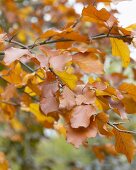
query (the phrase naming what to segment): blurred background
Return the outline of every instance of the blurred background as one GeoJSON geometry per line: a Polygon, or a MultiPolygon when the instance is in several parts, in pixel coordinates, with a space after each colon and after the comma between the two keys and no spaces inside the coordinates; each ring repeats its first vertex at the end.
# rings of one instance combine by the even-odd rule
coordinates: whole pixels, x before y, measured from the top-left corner
{"type": "MultiPolygon", "coordinates": [[[[89,140],[89,145],[87,147],[81,147],[78,149],[67,143],[63,134],[63,128],[59,127],[58,131],[43,126],[32,113],[26,112],[22,108],[22,111],[16,111],[14,119],[13,116],[13,109],[9,108],[5,118],[3,114],[3,110],[0,109],[0,170],[74,170],[121,170],[136,170],[136,158],[131,165],[127,163],[126,157],[122,155],[118,155],[114,149],[110,139],[98,138],[89,140]]],[[[93,1],[94,0],[0,0],[0,25],[1,31],[7,32],[10,36],[16,34],[16,39],[24,44],[28,44],[37,40],[41,33],[51,28],[62,28],[66,25],[73,23],[80,15],[84,6],[93,1]]],[[[136,69],[133,63],[127,69],[122,69],[121,64],[119,59],[111,57],[106,59],[105,66],[105,70],[107,78],[110,74],[111,81],[117,83],[120,81],[124,80],[128,82],[135,82],[136,76],[136,69]]],[[[118,0],[115,0],[111,7],[107,4],[100,3],[97,7],[101,8],[106,5],[106,8],[114,13],[116,9],[120,12],[116,14],[119,19],[120,25],[127,26],[136,22],[136,0],[121,2],[117,3],[118,0]]],[[[128,129],[136,129],[136,125],[134,116],[129,115],[129,118],[134,120],[126,124],[128,129]]],[[[100,30],[96,30],[94,26],[86,25],[84,32],[89,29],[91,35],[92,31],[95,33],[100,32],[100,30]]],[[[136,51],[131,46],[131,57],[135,59],[136,55],[136,51]]],[[[110,47],[108,42],[104,42],[108,45],[104,48],[110,53],[110,47]]],[[[4,82],[0,79],[0,85],[4,87],[4,82]]],[[[0,52],[5,48],[0,45],[0,52]]],[[[0,71],[4,66],[0,63],[0,71]]],[[[95,46],[101,46],[101,42],[95,46]]]]}

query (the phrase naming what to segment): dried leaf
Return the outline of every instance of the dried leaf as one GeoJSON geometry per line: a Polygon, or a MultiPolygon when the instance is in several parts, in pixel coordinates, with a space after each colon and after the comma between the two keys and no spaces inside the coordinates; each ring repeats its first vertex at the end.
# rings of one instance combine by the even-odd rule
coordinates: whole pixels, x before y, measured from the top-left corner
{"type": "Polygon", "coordinates": [[[6,65],[9,65],[16,60],[19,60],[22,56],[27,55],[31,55],[29,51],[27,50],[29,49],[23,49],[11,47],[12,48],[10,48],[6,50],[5,51],[5,55],[4,59],[3,59],[6,65]]]}
{"type": "Polygon", "coordinates": [[[72,129],[73,128],[77,128],[82,127],[86,128],[88,127],[90,123],[90,119],[92,115],[96,114],[96,108],[95,110],[94,106],[90,105],[79,105],[81,106],[76,106],[71,112],[71,116],[70,121],[72,129]]]}
{"type": "Polygon", "coordinates": [[[60,103],[59,107],[63,109],[67,108],[65,109],[70,110],[75,106],[76,103],[75,100],[75,95],[69,88],[65,86],[63,90],[62,94],[60,98],[60,103]]]}
{"type": "Polygon", "coordinates": [[[107,121],[108,123],[109,119],[108,115],[103,112],[102,112],[98,114],[97,114],[96,118],[96,122],[98,127],[99,132],[103,135],[110,136],[114,135],[113,134],[109,129],[108,131],[107,125],[107,121]]]}
{"type": "Polygon", "coordinates": [[[67,125],[66,128],[66,130],[67,142],[72,144],[77,148],[81,145],[85,143],[88,138],[95,137],[97,133],[97,130],[96,123],[92,120],[91,119],[89,127],[85,128],[81,127],[83,128],[73,128],[69,126],[71,125],[67,125]]]}
{"type": "MultiPolygon", "coordinates": [[[[135,150],[134,138],[133,137],[131,134],[127,134],[127,133],[120,132],[116,129],[114,127],[113,132],[115,136],[115,147],[116,151],[120,153],[125,154],[129,162],[131,162],[134,156],[135,150]]],[[[124,130],[126,129],[120,125],[119,124],[118,128],[124,130]]]]}
{"type": "Polygon", "coordinates": [[[94,54],[90,53],[78,53],[74,55],[73,56],[73,63],[77,64],[85,73],[89,73],[102,74],[103,72],[103,64],[101,62],[94,54]]]}

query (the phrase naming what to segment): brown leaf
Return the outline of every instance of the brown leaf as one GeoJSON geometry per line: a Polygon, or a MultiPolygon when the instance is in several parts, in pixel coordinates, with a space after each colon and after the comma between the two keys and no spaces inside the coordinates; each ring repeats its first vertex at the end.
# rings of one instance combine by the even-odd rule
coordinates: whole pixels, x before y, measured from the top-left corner
{"type": "Polygon", "coordinates": [[[40,102],[40,109],[41,109],[43,113],[47,115],[48,113],[58,111],[59,105],[59,104],[56,99],[56,97],[55,97],[51,96],[53,97],[43,98],[42,99],[40,102]]]}
{"type": "Polygon", "coordinates": [[[112,98],[108,98],[110,108],[115,109],[115,112],[117,108],[117,113],[119,113],[119,115],[120,115],[122,119],[127,119],[127,114],[125,110],[125,108],[122,102],[118,100],[113,100],[112,98]]]}
{"type": "Polygon", "coordinates": [[[69,88],[65,86],[63,90],[62,94],[60,98],[60,103],[59,107],[63,109],[65,108],[69,110],[70,110],[74,107],[76,103],[75,102],[75,95],[69,88]]]}
{"type": "Polygon", "coordinates": [[[9,84],[11,85],[7,85],[7,87],[5,89],[3,93],[1,93],[1,95],[4,100],[8,100],[16,96],[17,95],[16,88],[14,84],[9,84]]]}
{"type": "MultiPolygon", "coordinates": [[[[46,65],[51,67],[56,71],[64,71],[65,65],[72,60],[72,57],[69,52],[61,50],[52,50],[51,48],[47,47],[40,47],[40,49],[45,55],[46,61],[44,58],[46,65]]],[[[43,58],[42,56],[41,61],[42,63],[43,58]]],[[[37,58],[38,60],[38,57],[37,58]]],[[[40,61],[40,58],[39,59],[40,61]]]]}
{"type": "Polygon", "coordinates": [[[95,102],[96,98],[95,91],[93,90],[87,89],[85,88],[82,93],[84,94],[80,94],[76,96],[76,103],[77,105],[81,105],[82,103],[85,104],[93,104],[95,102]]]}
{"type": "Polygon", "coordinates": [[[46,98],[54,96],[56,92],[57,92],[59,88],[58,83],[57,81],[55,81],[51,82],[47,83],[49,82],[46,83],[45,81],[42,85],[42,97],[45,98],[46,96],[46,98]]]}
{"type": "Polygon", "coordinates": [[[27,50],[29,49],[21,49],[12,47],[6,50],[5,51],[5,55],[4,59],[3,59],[6,65],[9,65],[16,60],[19,60],[22,56],[27,55],[31,55],[29,51],[27,50]]]}
{"type": "Polygon", "coordinates": [[[91,105],[82,105],[80,106],[76,106],[71,112],[71,116],[70,121],[72,129],[73,128],[85,127],[84,128],[88,127],[90,123],[90,119],[92,115],[96,114],[96,112],[95,108],[91,105]]]}
{"type": "Polygon", "coordinates": [[[57,71],[63,71],[66,64],[72,60],[72,59],[71,55],[67,52],[62,52],[64,53],[55,54],[57,55],[52,55],[49,60],[50,66],[57,71]]]}
{"type": "Polygon", "coordinates": [[[72,56],[74,57],[72,58],[73,62],[74,63],[78,65],[79,65],[79,66],[85,73],[89,73],[102,74],[103,72],[103,65],[99,59],[92,53],[78,53],[72,56]]]}
{"type": "Polygon", "coordinates": [[[96,123],[92,120],[91,119],[89,127],[85,128],[82,127],[78,128],[74,129],[76,128],[73,128],[69,125],[66,126],[66,130],[67,142],[72,144],[77,148],[84,143],[85,143],[88,138],[95,137],[97,133],[97,130],[96,123]]]}

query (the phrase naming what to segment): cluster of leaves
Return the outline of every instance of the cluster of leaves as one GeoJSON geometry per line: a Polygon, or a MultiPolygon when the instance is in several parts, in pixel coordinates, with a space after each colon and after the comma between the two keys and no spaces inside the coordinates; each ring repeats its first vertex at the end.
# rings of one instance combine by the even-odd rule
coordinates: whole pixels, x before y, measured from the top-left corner
{"type": "MultiPolygon", "coordinates": [[[[1,66],[0,79],[1,77],[0,96],[1,122],[7,122],[18,132],[16,136],[12,136],[12,140],[22,141],[19,132],[26,133],[27,129],[19,120],[17,115],[21,112],[33,113],[35,117],[43,126],[43,128],[52,128],[65,136],[68,142],[77,147],[84,144],[87,148],[87,139],[99,136],[111,138],[115,137],[115,146],[116,152],[111,149],[109,145],[101,148],[94,148],[94,152],[98,153],[99,150],[104,150],[109,153],[115,155],[119,153],[125,154],[130,163],[135,153],[135,145],[133,135],[135,132],[126,130],[121,124],[120,119],[123,121],[127,119],[127,114],[131,114],[136,113],[136,85],[125,82],[126,77],[121,73],[116,73],[106,76],[104,68],[107,57],[120,57],[124,70],[129,64],[134,62],[130,57],[130,52],[128,44],[132,44],[135,46],[136,25],[132,25],[126,28],[119,27],[119,22],[114,15],[114,11],[109,11],[104,8],[98,10],[96,5],[100,2],[104,2],[110,7],[111,0],[84,1],[80,0],[76,1],[85,4],[80,17],[74,10],[73,7],[67,7],[67,1],[47,0],[36,1],[36,3],[27,1],[23,3],[16,2],[12,0],[8,1],[1,1],[2,12],[9,25],[9,29],[4,26],[0,33],[1,66]],[[44,18],[48,18],[43,12],[47,12],[49,16],[53,19],[45,24],[44,18]],[[112,56],[105,51],[112,46],[112,56]],[[26,45],[36,40],[33,44],[26,45]],[[30,21],[36,20],[35,24],[30,21]],[[57,28],[50,28],[53,26],[57,28]],[[61,22],[59,22],[61,16],[61,22]],[[8,33],[5,31],[8,29],[8,33]]],[[[135,74],[135,68],[133,70],[135,74]]]]}

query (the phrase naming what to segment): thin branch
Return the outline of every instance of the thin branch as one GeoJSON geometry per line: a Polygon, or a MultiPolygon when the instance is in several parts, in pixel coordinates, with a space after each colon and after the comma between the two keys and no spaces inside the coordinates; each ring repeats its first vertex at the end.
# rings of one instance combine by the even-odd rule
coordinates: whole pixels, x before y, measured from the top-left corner
{"type": "Polygon", "coordinates": [[[22,48],[24,49],[28,49],[28,47],[21,43],[11,39],[6,39],[3,41],[17,45],[22,48]]]}
{"type": "Polygon", "coordinates": [[[0,103],[3,103],[15,106],[19,106],[21,105],[10,101],[8,101],[0,100],[0,103]]]}
{"type": "Polygon", "coordinates": [[[116,126],[119,125],[127,123],[125,122],[113,122],[112,124],[116,126]]]}
{"type": "Polygon", "coordinates": [[[135,134],[136,136],[136,132],[132,131],[119,129],[116,125],[111,123],[112,122],[107,122],[108,126],[109,125],[120,132],[125,133],[131,134],[135,134]]]}
{"type": "Polygon", "coordinates": [[[29,45],[28,46],[29,49],[32,49],[38,46],[44,45],[47,44],[51,44],[59,42],[66,42],[75,41],[71,39],[67,39],[61,38],[61,39],[49,41],[45,40],[41,42],[29,45]]]}
{"type": "MultiPolygon", "coordinates": [[[[27,46],[22,44],[22,43],[12,40],[11,41],[9,40],[4,40],[7,42],[17,45],[21,47],[21,49],[32,49],[38,46],[44,45],[47,44],[51,44],[59,42],[66,42],[75,41],[71,39],[67,39],[61,38],[61,39],[49,41],[50,40],[45,40],[41,42],[32,44],[27,46]]],[[[91,35],[91,40],[94,40],[106,38],[112,38],[125,39],[125,38],[129,39],[133,38],[129,35],[125,35],[121,36],[123,35],[119,35],[109,34],[107,37],[107,34],[100,34],[92,36],[91,35]]],[[[0,52],[0,55],[4,55],[4,52],[0,52]]]]}
{"type": "Polygon", "coordinates": [[[109,35],[105,34],[97,34],[99,35],[95,35],[90,38],[93,40],[94,40],[106,38],[112,38],[123,39],[127,38],[129,39],[133,38],[129,35],[122,35],[124,36],[120,35],[108,34],[109,35]]]}

